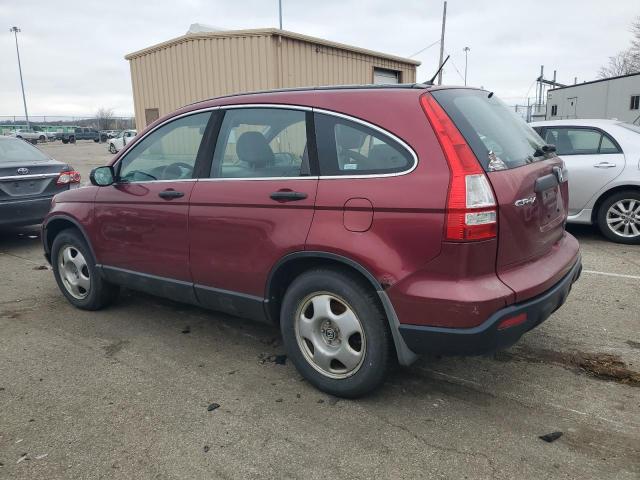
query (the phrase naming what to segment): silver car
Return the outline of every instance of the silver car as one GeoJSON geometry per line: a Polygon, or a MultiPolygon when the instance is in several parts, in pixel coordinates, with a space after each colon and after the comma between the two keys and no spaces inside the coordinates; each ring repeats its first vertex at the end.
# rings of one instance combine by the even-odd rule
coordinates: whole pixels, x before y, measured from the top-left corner
{"type": "Polygon", "coordinates": [[[584,119],[582,120],[559,120],[534,122],[530,125],[539,133],[546,143],[555,145],[557,154],[562,157],[569,173],[569,214],[568,223],[597,224],[603,234],[614,242],[629,244],[640,244],[640,127],[615,120],[584,119]]]}

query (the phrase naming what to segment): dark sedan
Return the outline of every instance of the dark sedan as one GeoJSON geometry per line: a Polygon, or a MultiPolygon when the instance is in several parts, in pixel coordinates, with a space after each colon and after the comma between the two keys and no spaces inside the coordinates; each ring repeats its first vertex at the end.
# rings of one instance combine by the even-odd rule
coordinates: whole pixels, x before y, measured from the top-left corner
{"type": "Polygon", "coordinates": [[[49,210],[52,197],[56,194],[78,185],[80,181],[80,174],[67,164],[54,160],[34,146],[21,139],[6,137],[0,137],[0,227],[37,224],[41,222],[49,210]]]}

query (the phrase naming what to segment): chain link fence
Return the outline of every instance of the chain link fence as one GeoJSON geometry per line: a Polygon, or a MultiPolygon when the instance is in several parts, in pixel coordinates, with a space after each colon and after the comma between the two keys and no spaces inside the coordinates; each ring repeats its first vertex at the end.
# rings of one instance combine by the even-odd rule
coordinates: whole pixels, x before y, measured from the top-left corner
{"type": "MultiPolygon", "coordinates": [[[[127,117],[115,116],[107,118],[98,118],[95,116],[67,116],[45,115],[43,116],[29,116],[29,123],[31,127],[41,131],[67,133],[73,132],[75,128],[85,127],[100,130],[118,130],[135,129],[135,117],[127,117]]],[[[17,129],[27,129],[27,122],[25,116],[0,115],[0,135],[9,135],[17,129]]]]}

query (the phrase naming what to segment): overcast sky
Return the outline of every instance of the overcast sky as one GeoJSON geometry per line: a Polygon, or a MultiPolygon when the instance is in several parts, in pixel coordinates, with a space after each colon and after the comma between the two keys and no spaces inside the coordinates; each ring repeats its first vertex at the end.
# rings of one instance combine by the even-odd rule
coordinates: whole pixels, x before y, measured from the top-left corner
{"type": "MultiPolygon", "coordinates": [[[[91,115],[100,107],[112,107],[119,115],[130,115],[133,111],[129,66],[123,55],[159,42],[184,34],[191,23],[204,23],[226,29],[240,29],[278,26],[277,0],[113,0],[107,1],[67,0],[60,2],[33,0],[0,0],[0,25],[7,26],[0,39],[0,115],[21,115],[23,111],[14,40],[7,28],[15,24],[22,29],[19,38],[29,113],[33,115],[91,115]]],[[[463,84],[464,46],[470,46],[468,74],[469,84],[492,89],[509,104],[526,102],[526,95],[534,96],[533,82],[543,63],[550,78],[554,69],[558,70],[558,82],[572,83],[576,75],[580,81],[595,79],[600,66],[612,55],[628,46],[631,37],[629,26],[634,17],[640,15],[640,0],[449,0],[445,49],[452,57],[444,76],[444,83],[463,84]]],[[[409,56],[439,39],[442,1],[422,0],[283,0],[284,29],[401,56],[409,56]]],[[[422,61],[417,80],[424,80],[431,76],[438,63],[439,46],[435,45],[413,58],[422,61]]]]}

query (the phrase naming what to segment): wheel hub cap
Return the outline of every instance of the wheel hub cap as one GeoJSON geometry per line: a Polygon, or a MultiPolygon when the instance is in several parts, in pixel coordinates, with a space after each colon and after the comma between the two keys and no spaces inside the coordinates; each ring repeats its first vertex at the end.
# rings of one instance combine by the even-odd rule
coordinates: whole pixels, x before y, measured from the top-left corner
{"type": "Polygon", "coordinates": [[[356,314],[346,301],[333,294],[326,292],[319,292],[306,297],[301,303],[296,313],[295,333],[298,345],[308,363],[317,371],[330,378],[345,378],[357,372],[365,358],[366,344],[363,326],[356,314]]]}
{"type": "Polygon", "coordinates": [[[86,260],[80,251],[76,248],[70,245],[65,245],[60,250],[58,256],[58,270],[61,281],[67,292],[75,298],[80,299],[86,298],[89,293],[90,285],[89,269],[86,260]]]}

